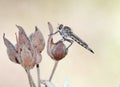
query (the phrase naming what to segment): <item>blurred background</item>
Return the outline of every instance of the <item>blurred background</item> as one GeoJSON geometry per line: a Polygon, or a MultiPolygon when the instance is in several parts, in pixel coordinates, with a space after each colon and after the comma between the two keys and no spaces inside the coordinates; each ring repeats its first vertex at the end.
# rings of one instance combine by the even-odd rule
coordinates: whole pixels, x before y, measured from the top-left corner
{"type": "MultiPolygon", "coordinates": [[[[0,0],[0,50],[1,48],[0,55],[0,87],[29,87],[27,76],[23,68],[19,65],[14,63],[9,60],[6,52],[6,48],[3,42],[3,33],[5,33],[7,38],[14,44],[16,43],[15,36],[15,32],[19,32],[15,24],[21,25],[25,30],[28,36],[30,33],[34,32],[34,27],[37,26],[41,30],[44,35],[46,42],[47,42],[49,32],[47,22],[51,22],[56,31],[58,24],[62,23],[62,24],[70,26],[74,32],[86,42],[88,43],[90,47],[94,50],[95,54],[93,54],[88,51],[76,43],[73,44],[70,48],[68,54],[64,59],[59,62],[57,69],[55,73],[52,81],[56,84],[62,86],[66,78],[70,83],[72,87],[117,87],[120,83],[120,0],[0,0]]],[[[42,53],[43,60],[40,65],[41,69],[41,79],[48,79],[50,75],[54,62],[47,54],[46,47],[42,53]]],[[[35,81],[37,83],[36,73],[36,69],[34,67],[31,71],[35,81]]]]}

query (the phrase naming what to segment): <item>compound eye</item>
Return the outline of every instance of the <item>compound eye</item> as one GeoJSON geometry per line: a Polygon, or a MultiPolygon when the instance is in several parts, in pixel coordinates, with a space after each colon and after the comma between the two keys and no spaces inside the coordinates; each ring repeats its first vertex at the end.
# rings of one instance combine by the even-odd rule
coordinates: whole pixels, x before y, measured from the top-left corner
{"type": "Polygon", "coordinates": [[[58,28],[60,31],[63,27],[63,24],[60,24],[58,28]]]}

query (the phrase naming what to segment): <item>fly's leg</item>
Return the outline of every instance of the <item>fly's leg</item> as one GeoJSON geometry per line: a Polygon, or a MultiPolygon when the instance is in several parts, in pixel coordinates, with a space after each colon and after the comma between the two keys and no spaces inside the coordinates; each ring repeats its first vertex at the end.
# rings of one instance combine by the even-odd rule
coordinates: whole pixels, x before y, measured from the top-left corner
{"type": "Polygon", "coordinates": [[[74,41],[69,39],[67,39],[63,37],[63,39],[61,39],[57,42],[54,44],[58,44],[60,42],[66,41],[70,43],[66,48],[67,51],[68,49],[68,48],[72,45],[74,41]]]}
{"type": "Polygon", "coordinates": [[[48,35],[49,36],[57,34],[59,31],[59,30],[55,32],[48,35]]]}
{"type": "Polygon", "coordinates": [[[70,45],[65,49],[67,49],[72,45],[74,41],[69,39],[64,38],[64,40],[70,43],[70,45]]]}

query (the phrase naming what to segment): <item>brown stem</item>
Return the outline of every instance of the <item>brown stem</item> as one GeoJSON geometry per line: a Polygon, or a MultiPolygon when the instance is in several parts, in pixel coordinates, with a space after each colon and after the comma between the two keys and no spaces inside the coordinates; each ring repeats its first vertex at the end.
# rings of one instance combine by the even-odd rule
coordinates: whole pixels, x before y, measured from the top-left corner
{"type": "Polygon", "coordinates": [[[58,64],[58,61],[55,61],[55,62],[52,72],[50,76],[49,81],[51,81],[56,69],[58,64]]]}

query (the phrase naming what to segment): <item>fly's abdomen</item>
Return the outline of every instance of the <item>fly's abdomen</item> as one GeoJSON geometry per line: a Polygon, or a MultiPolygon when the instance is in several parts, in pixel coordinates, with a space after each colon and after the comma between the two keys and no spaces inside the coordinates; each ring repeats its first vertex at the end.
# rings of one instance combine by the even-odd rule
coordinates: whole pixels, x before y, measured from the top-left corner
{"type": "Polygon", "coordinates": [[[79,44],[83,47],[90,51],[90,52],[94,53],[92,49],[90,48],[89,47],[86,42],[85,42],[76,35],[73,33],[71,33],[70,37],[79,44]]]}

